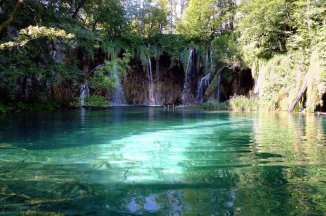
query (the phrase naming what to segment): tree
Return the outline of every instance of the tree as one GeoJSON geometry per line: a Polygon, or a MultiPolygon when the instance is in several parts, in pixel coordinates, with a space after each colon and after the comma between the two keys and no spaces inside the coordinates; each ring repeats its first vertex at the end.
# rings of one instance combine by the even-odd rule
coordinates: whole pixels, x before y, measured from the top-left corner
{"type": "Polygon", "coordinates": [[[189,5],[182,16],[181,22],[179,22],[177,29],[179,33],[187,35],[193,38],[199,38],[204,41],[207,42],[211,41],[213,38],[227,30],[232,29],[232,27],[235,5],[232,0],[209,0],[205,1],[195,0],[190,0],[189,5]]]}
{"type": "Polygon", "coordinates": [[[312,45],[313,41],[318,33],[325,24],[326,16],[326,4],[325,0],[313,1],[315,0],[299,0],[292,3],[293,10],[291,10],[291,15],[293,18],[293,27],[295,30],[296,34],[291,37],[288,42],[288,46],[293,49],[308,48],[312,45]]]}
{"type": "Polygon", "coordinates": [[[15,21],[17,16],[18,11],[20,7],[23,2],[23,0],[18,0],[9,19],[4,22],[0,24],[0,33],[6,29],[6,27],[15,21]]]}
{"type": "Polygon", "coordinates": [[[143,36],[148,37],[152,36],[156,34],[162,34],[165,29],[167,25],[167,18],[168,14],[167,1],[165,0],[159,0],[155,2],[155,3],[149,0],[145,0],[137,3],[130,1],[125,4],[127,8],[126,7],[127,13],[127,19],[128,17],[130,31],[139,35],[143,36]]]}
{"type": "Polygon", "coordinates": [[[288,37],[293,33],[291,13],[291,6],[292,0],[276,0],[272,1],[258,0],[247,0],[243,1],[238,11],[238,14],[236,22],[237,31],[240,36],[238,40],[245,58],[250,59],[254,56],[266,58],[270,58],[274,53],[286,51],[286,42],[288,37]]]}
{"type": "Polygon", "coordinates": [[[124,31],[124,27],[125,23],[123,7],[118,0],[89,0],[85,5],[83,10],[85,18],[85,22],[89,27],[92,31],[99,30],[103,30],[107,32],[107,35],[114,36],[122,35],[120,34],[124,31]]]}

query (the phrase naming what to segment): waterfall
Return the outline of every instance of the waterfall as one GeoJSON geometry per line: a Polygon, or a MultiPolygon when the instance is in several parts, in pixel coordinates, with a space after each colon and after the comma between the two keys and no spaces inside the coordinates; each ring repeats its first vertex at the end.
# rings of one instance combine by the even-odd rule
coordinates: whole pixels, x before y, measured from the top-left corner
{"type": "Polygon", "coordinates": [[[112,96],[112,102],[113,106],[120,106],[125,105],[125,99],[123,87],[121,81],[121,79],[118,73],[117,72],[113,72],[112,75],[116,78],[117,82],[115,84],[115,90],[112,96]]]}
{"type": "Polygon", "coordinates": [[[209,56],[208,50],[206,50],[205,57],[205,72],[207,75],[208,71],[208,61],[209,57],[208,54],[209,56]]]}
{"type": "Polygon", "coordinates": [[[211,68],[210,71],[212,71],[215,66],[214,64],[213,57],[213,50],[211,47],[210,52],[210,62],[211,66],[210,64],[211,68]]]}
{"type": "Polygon", "coordinates": [[[185,105],[190,103],[190,99],[189,96],[191,93],[191,73],[193,66],[193,59],[195,50],[193,49],[191,49],[189,54],[187,66],[185,73],[185,77],[184,86],[182,94],[182,103],[185,105]]]}
{"type": "Polygon", "coordinates": [[[214,71],[213,72],[215,65],[214,67],[213,56],[213,50],[212,47],[209,51],[207,50],[206,49],[205,64],[205,68],[206,74],[200,81],[198,86],[198,90],[196,100],[197,102],[201,102],[203,99],[205,95],[205,92],[208,87],[210,83],[211,75],[214,71]],[[210,61],[210,70],[208,70],[208,61],[210,61]]]}
{"type": "Polygon", "coordinates": [[[87,83],[83,84],[81,84],[80,89],[80,100],[81,106],[85,106],[85,98],[88,97],[89,97],[89,88],[87,83]]]}
{"type": "Polygon", "coordinates": [[[150,56],[148,59],[147,71],[148,81],[148,105],[155,105],[154,90],[154,84],[153,79],[152,66],[150,56]]]}
{"type": "Polygon", "coordinates": [[[202,78],[199,84],[197,97],[196,98],[197,102],[201,102],[204,97],[206,89],[208,88],[211,74],[209,73],[204,77],[202,78]]]}
{"type": "Polygon", "coordinates": [[[262,72],[260,72],[257,79],[255,81],[254,91],[253,93],[254,97],[258,97],[262,94],[261,89],[262,84],[264,77],[264,73],[262,72]]]}
{"type": "Polygon", "coordinates": [[[160,77],[160,70],[159,59],[157,59],[156,62],[156,70],[157,86],[156,102],[156,104],[160,105],[162,104],[161,99],[161,92],[160,77]]]}

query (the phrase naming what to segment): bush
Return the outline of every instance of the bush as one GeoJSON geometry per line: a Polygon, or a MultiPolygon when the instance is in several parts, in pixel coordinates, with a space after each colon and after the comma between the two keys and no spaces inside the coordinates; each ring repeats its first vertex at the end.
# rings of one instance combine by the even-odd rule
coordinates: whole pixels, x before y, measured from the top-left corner
{"type": "Polygon", "coordinates": [[[104,97],[99,95],[92,95],[92,96],[85,98],[85,106],[101,107],[105,107],[109,105],[109,101],[104,97]]]}
{"type": "Polygon", "coordinates": [[[227,104],[218,102],[219,101],[207,101],[209,102],[201,103],[199,104],[199,108],[209,110],[227,110],[227,104]]]}
{"type": "Polygon", "coordinates": [[[258,102],[256,99],[252,98],[248,98],[244,96],[235,96],[231,98],[229,102],[229,108],[234,111],[256,111],[259,109],[258,102]]]}
{"type": "Polygon", "coordinates": [[[0,114],[3,113],[7,112],[6,111],[6,110],[5,106],[1,103],[0,104],[0,114]]]}

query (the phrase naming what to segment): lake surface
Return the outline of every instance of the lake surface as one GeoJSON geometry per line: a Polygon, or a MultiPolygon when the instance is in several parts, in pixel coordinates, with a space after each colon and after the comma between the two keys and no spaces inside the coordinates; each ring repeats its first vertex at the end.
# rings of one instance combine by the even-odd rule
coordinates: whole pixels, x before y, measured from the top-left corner
{"type": "Polygon", "coordinates": [[[114,108],[107,110],[80,110],[61,112],[28,113],[2,116],[0,120],[0,215],[13,215],[25,213],[42,215],[52,212],[68,215],[253,215],[326,215],[326,116],[259,113],[239,113],[186,110],[165,110],[161,108],[133,107],[135,108],[114,108]]]}

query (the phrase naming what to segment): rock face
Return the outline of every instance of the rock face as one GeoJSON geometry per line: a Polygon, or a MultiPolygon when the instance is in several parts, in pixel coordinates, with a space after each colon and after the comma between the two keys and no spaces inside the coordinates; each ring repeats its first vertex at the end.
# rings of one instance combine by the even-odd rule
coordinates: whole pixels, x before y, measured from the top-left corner
{"type": "Polygon", "coordinates": [[[194,103],[197,95],[198,87],[199,75],[199,71],[198,66],[200,65],[199,63],[199,59],[197,55],[197,51],[194,49],[189,50],[189,55],[187,64],[185,74],[184,84],[182,94],[182,104],[184,105],[188,105],[194,103]]]}
{"type": "MultiPolygon", "coordinates": [[[[133,58],[130,63],[130,68],[125,77],[121,77],[108,71],[108,75],[116,77],[120,81],[116,87],[117,91],[108,91],[96,92],[90,85],[87,91],[87,95],[101,94],[101,96],[108,98],[115,105],[165,105],[169,104],[178,105],[187,105],[207,100],[211,98],[216,98],[221,102],[227,100],[234,95],[248,95],[254,84],[250,70],[242,70],[236,67],[233,68],[223,67],[225,69],[217,68],[211,58],[211,68],[209,69],[207,64],[208,60],[203,60],[196,49],[189,49],[188,57],[184,65],[179,61],[172,60],[168,54],[163,54],[157,59],[149,57],[145,66],[139,58],[133,58]]],[[[79,61],[78,67],[81,72],[74,80],[65,77],[54,69],[41,75],[35,74],[30,74],[17,78],[15,85],[11,94],[0,88],[1,102],[22,101],[27,103],[32,102],[47,102],[54,101],[66,106],[80,97],[82,105],[83,104],[85,95],[84,89],[85,85],[94,74],[94,69],[103,64],[108,56],[99,48],[93,58],[89,58],[86,51],[79,47],[68,50],[63,45],[63,41],[57,41],[46,44],[49,46],[51,60],[60,65],[69,65],[70,61],[69,55],[73,54],[79,61]]]]}
{"type": "MultiPolygon", "coordinates": [[[[182,65],[178,62],[171,62],[170,58],[166,55],[162,55],[159,60],[159,67],[155,59],[151,59],[152,70],[156,72],[157,66],[159,70],[159,73],[153,73],[153,80],[154,98],[156,98],[154,105],[177,104],[181,104],[181,98],[184,82],[184,73],[182,65]]],[[[127,76],[123,80],[123,85],[126,101],[128,104],[141,105],[147,104],[149,97],[149,81],[145,66],[143,66],[139,60],[133,59],[131,63],[131,68],[127,76]]]]}
{"type": "Polygon", "coordinates": [[[231,92],[236,95],[249,95],[252,93],[249,91],[252,91],[254,87],[254,79],[253,79],[251,70],[247,69],[248,70],[242,70],[238,68],[235,68],[234,70],[236,74],[235,79],[232,84],[232,88],[231,92]]]}
{"type": "Polygon", "coordinates": [[[235,67],[230,68],[224,66],[218,70],[214,73],[214,77],[211,76],[210,84],[205,92],[204,101],[206,101],[215,96],[220,102],[223,102],[230,99],[230,97],[237,95],[246,95],[244,96],[250,95],[250,91],[254,88],[254,80],[252,77],[251,70],[245,70],[235,67]]]}
{"type": "Polygon", "coordinates": [[[148,105],[151,100],[152,92],[154,93],[155,103],[150,105],[182,104],[185,105],[200,102],[204,96],[204,102],[211,98],[215,98],[221,102],[223,102],[235,95],[249,95],[254,86],[254,82],[250,70],[244,70],[237,67],[223,67],[217,70],[212,67],[211,73],[204,75],[203,65],[198,60],[194,50],[191,49],[187,67],[183,67],[180,62],[171,62],[169,56],[165,55],[161,56],[158,65],[156,59],[151,59],[152,72],[153,76],[150,80],[148,73],[148,67],[142,65],[139,60],[133,59],[131,63],[131,69],[123,80],[123,88],[127,103],[134,105],[148,105]],[[149,82],[154,82],[150,86],[149,82]],[[158,67],[159,73],[156,72],[158,67]],[[187,68],[186,72],[183,68],[187,68]]]}

